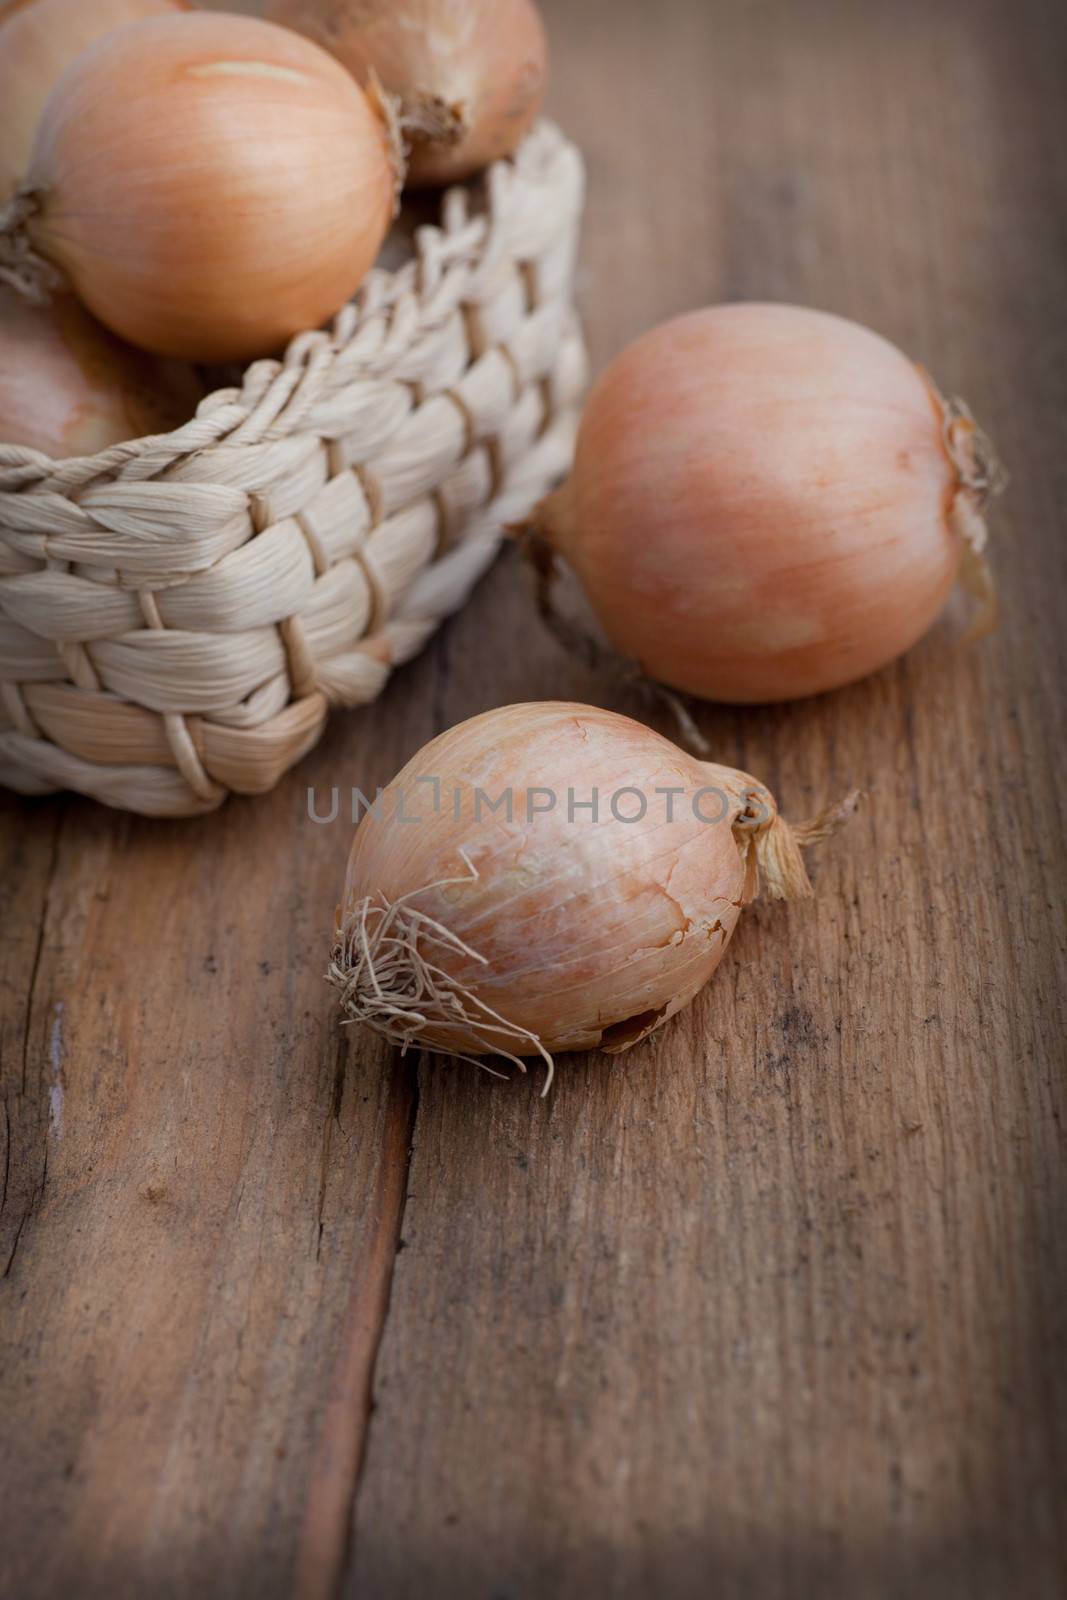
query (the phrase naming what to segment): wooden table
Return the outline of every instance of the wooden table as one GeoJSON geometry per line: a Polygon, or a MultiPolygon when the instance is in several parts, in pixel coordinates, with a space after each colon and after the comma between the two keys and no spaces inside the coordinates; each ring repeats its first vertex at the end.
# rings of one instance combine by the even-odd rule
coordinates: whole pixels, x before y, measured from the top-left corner
{"type": "Polygon", "coordinates": [[[871,323],[920,358],[988,424],[1015,479],[994,520],[1004,628],[979,648],[959,649],[960,607],[899,665],[848,691],[796,707],[702,712],[719,759],[761,774],[795,814],[858,783],[870,799],[848,834],[818,857],[816,903],[748,913],[715,981],[685,1017],[625,1058],[567,1059],[546,1101],[537,1075],[502,1085],[468,1067],[408,1059],[340,1025],[321,974],[350,829],[307,821],[307,787],[383,781],[434,732],[491,704],[541,696],[639,706],[570,661],[531,623],[528,584],[515,560],[503,560],[462,615],[368,713],[349,716],[275,793],[191,824],[153,825],[71,798],[1,801],[0,1591],[12,1596],[273,1596],[499,1600],[1057,1596],[1065,1579],[1064,881],[1065,455],[1063,8],[1048,2],[842,0],[550,0],[555,112],[586,149],[591,187],[581,295],[598,366],[642,327],[695,304],[742,295],[814,303],[871,323]]]}

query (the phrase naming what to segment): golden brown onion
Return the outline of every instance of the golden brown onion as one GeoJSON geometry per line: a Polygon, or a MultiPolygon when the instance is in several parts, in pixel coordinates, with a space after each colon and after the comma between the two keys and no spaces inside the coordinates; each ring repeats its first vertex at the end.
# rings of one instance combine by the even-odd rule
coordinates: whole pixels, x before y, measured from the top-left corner
{"type": "Polygon", "coordinates": [[[146,17],[186,9],[186,0],[15,0],[10,7],[0,11],[0,202],[6,199],[25,174],[36,129],[49,93],[69,64],[92,41],[121,25],[146,17]]]}
{"type": "Polygon", "coordinates": [[[73,64],[49,99],[35,143],[27,179],[0,229],[0,257],[9,280],[25,286],[41,275],[39,258],[60,269],[85,304],[114,332],[149,350],[210,363],[272,353],[295,333],[321,324],[351,296],[375,259],[394,209],[396,165],[386,124],[344,68],[308,40],[255,18],[191,12],[135,23],[93,43],[73,64]]]}
{"type": "Polygon", "coordinates": [[[191,418],[203,393],[193,370],[181,364],[159,360],[122,344],[98,324],[68,295],[46,308],[25,306],[9,293],[0,293],[0,442],[27,446],[56,458],[91,455],[129,439],[170,431],[191,418]]]}
{"type": "Polygon", "coordinates": [[[743,773],[696,760],[641,724],[607,711],[575,704],[539,703],[505,707],[471,719],[434,739],[408,764],[362,819],[353,842],[329,975],[350,1018],[364,1022],[398,1044],[469,1056],[497,1053],[517,1058],[600,1047],[613,1052],[629,1048],[690,1002],[715,971],[743,906],[761,889],[777,898],[811,893],[798,848],[824,837],[846,817],[853,801],[797,829],[782,821],[766,788],[743,773]]]}
{"type": "Polygon", "coordinates": [[[609,366],[588,398],[570,481],[534,513],[531,526],[572,565],[612,643],[655,680],[715,701],[763,701],[795,698],[849,683],[895,660],[931,627],[960,572],[991,606],[981,507],[998,480],[990,450],[963,407],[946,405],[921,369],[880,336],[834,315],[780,305],[738,303],[684,316],[644,335],[609,366]]]}
{"type": "Polygon", "coordinates": [[[532,125],[544,95],[547,66],[547,43],[541,18],[532,0],[272,0],[267,15],[307,35],[329,50],[365,85],[374,72],[387,91],[400,99],[402,122],[412,144],[408,176],[413,184],[445,184],[465,178],[491,162],[511,154],[532,125]]]}

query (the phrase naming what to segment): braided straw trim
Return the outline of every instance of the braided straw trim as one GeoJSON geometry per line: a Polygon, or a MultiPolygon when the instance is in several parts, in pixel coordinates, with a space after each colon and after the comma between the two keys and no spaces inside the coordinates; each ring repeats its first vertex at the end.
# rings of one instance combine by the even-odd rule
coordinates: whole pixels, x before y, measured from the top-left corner
{"type": "Polygon", "coordinates": [[[300,335],[282,358],[250,366],[241,386],[212,393],[189,423],[171,434],[127,442],[91,458],[56,461],[21,447],[0,444],[0,781],[27,794],[68,787],[118,806],[155,815],[189,815],[213,809],[230,793],[268,790],[320,738],[329,708],[367,703],[463,601],[496,554],[502,525],[522,516],[568,468],[587,367],[570,297],[584,182],[580,157],[553,126],[541,123],[511,162],[494,165],[480,185],[445,194],[440,226],[419,227],[397,271],[375,270],[329,331],[300,335]]]}

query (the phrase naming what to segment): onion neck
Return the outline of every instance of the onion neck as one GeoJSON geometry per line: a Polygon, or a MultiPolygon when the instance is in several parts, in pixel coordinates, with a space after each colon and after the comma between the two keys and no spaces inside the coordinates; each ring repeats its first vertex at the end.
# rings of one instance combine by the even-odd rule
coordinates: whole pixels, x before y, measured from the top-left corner
{"type": "Polygon", "coordinates": [[[406,141],[413,145],[429,145],[439,148],[451,148],[461,143],[470,131],[471,123],[465,104],[461,101],[449,102],[438,95],[421,90],[414,90],[400,97],[399,128],[406,141]]]}
{"type": "Polygon", "coordinates": [[[791,824],[779,814],[776,801],[767,788],[747,773],[710,762],[697,762],[709,785],[727,796],[731,828],[745,868],[744,903],[748,903],[763,894],[772,899],[811,898],[813,891],[801,852],[836,833],[854,813],[860,798],[859,791],[853,791],[842,801],[802,823],[791,824]]]}
{"type": "Polygon", "coordinates": [[[941,429],[943,447],[956,479],[946,510],[946,523],[961,545],[960,581],[980,606],[966,636],[968,640],[987,635],[997,624],[999,608],[995,583],[987,557],[988,531],[984,512],[989,501],[1005,489],[1009,478],[988,435],[977,424],[968,406],[959,397],[944,397],[926,370],[920,366],[919,373],[927,385],[941,429]]]}
{"type": "Polygon", "coordinates": [[[0,280],[31,304],[48,305],[53,294],[63,287],[64,281],[60,272],[34,249],[30,237],[30,225],[44,207],[44,190],[24,184],[15,193],[9,202],[0,209],[0,280]]]}

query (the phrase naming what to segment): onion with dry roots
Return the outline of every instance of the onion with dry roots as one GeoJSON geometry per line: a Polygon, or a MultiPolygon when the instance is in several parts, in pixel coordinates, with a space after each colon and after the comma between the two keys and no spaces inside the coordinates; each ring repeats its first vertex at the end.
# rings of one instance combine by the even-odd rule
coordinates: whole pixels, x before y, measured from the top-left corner
{"type": "Polygon", "coordinates": [[[192,417],[203,392],[193,369],[178,363],[162,361],[122,344],[99,325],[68,295],[47,308],[25,306],[8,293],[0,293],[0,443],[28,446],[54,458],[92,455],[130,439],[173,430],[192,417]]]}
{"type": "Polygon", "coordinates": [[[34,136],[49,93],[66,68],[92,41],[123,24],[151,16],[187,9],[186,0],[16,0],[12,6],[0,12],[0,201],[6,200],[26,171],[34,136]]]}
{"type": "Polygon", "coordinates": [[[805,825],[789,826],[765,787],[742,772],[697,760],[641,724],[610,712],[576,704],[538,703],[505,707],[471,719],[433,740],[399,774],[360,821],[352,846],[329,972],[346,1014],[402,1046],[468,1057],[543,1057],[551,1070],[553,1053],[596,1048],[618,1053],[644,1038],[692,1000],[716,969],[744,905],[761,892],[785,898],[811,894],[800,849],[830,834],[849,813],[856,797],[805,825]]]}
{"type": "Polygon", "coordinates": [[[530,518],[531,548],[547,572],[556,553],[572,566],[612,644],[654,680],[713,701],[790,700],[850,683],[896,660],[930,628],[959,576],[982,600],[981,628],[995,617],[994,593],[985,558],[984,502],[1002,481],[992,451],[963,404],[944,401],[924,371],[883,338],[836,315],[779,305],[738,303],[683,316],[646,334],[614,360],[594,387],[583,415],[572,476],[530,518]]]}
{"type": "Polygon", "coordinates": [[[352,295],[373,263],[393,214],[399,167],[389,121],[334,59],[305,38],[258,19],[192,11],[130,24],[90,44],[63,76],[47,101],[25,181],[0,217],[0,275],[26,295],[38,297],[66,281],[100,320],[122,337],[154,352],[207,362],[237,361],[272,353],[296,333],[322,324],[352,295]]]}
{"type": "Polygon", "coordinates": [[[401,125],[410,143],[409,182],[438,185],[462,180],[493,161],[511,155],[534,121],[544,96],[547,69],[547,40],[534,0],[274,0],[267,13],[274,20],[298,30],[331,51],[365,85],[375,74],[387,92],[399,99],[401,125]]]}

